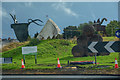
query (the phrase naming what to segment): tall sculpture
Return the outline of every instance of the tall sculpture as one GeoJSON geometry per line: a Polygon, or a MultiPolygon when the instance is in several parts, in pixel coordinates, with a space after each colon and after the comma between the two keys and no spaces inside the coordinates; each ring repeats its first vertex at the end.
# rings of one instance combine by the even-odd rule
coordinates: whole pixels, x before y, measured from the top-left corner
{"type": "MultiPolygon", "coordinates": [[[[90,54],[89,52],[88,54],[88,47],[87,49],[88,45],[88,42],[98,41],[102,42],[100,41],[103,41],[102,37],[98,34],[95,34],[95,30],[94,26],[90,25],[85,25],[82,30],[82,34],[77,38],[77,45],[72,48],[72,53],[74,57],[79,57],[92,56],[94,55],[94,53],[90,54]]],[[[96,55],[107,55],[110,53],[101,53],[103,54],[99,53],[96,55]]]]}
{"type": "Polygon", "coordinates": [[[85,25],[82,30],[82,34],[77,38],[77,45],[72,48],[72,53],[74,57],[82,57],[91,55],[89,53],[88,55],[87,45],[89,41],[102,41],[103,40],[101,36],[97,34],[94,34],[95,31],[93,26],[91,25],[85,25]]]}
{"type": "Polygon", "coordinates": [[[108,36],[107,35],[105,28],[107,26],[103,25],[102,24],[104,20],[107,21],[106,17],[105,19],[104,17],[100,22],[100,17],[97,21],[97,23],[94,19],[94,24],[93,25],[96,31],[102,31],[103,32],[103,36],[106,36],[104,35],[108,36]]]}
{"type": "Polygon", "coordinates": [[[44,39],[51,38],[52,40],[52,38],[57,36],[58,35],[60,31],[59,27],[54,23],[56,22],[52,22],[54,21],[49,18],[45,25],[41,31],[38,35],[37,37],[39,40],[44,39]]]}
{"type": "Polygon", "coordinates": [[[30,24],[26,23],[18,23],[16,24],[11,24],[11,29],[12,27],[14,31],[17,38],[20,42],[27,41],[29,35],[28,32],[28,25],[30,24]]]}
{"type": "Polygon", "coordinates": [[[14,24],[11,24],[11,29],[12,27],[14,31],[17,38],[20,42],[27,41],[29,35],[28,32],[28,26],[31,25],[29,24],[33,22],[34,23],[40,26],[43,26],[35,22],[38,21],[39,21],[43,23],[44,22],[39,19],[31,20],[33,19],[28,19],[28,23],[18,23],[15,15],[14,16],[10,14],[10,15],[12,18],[14,22],[14,24]]]}

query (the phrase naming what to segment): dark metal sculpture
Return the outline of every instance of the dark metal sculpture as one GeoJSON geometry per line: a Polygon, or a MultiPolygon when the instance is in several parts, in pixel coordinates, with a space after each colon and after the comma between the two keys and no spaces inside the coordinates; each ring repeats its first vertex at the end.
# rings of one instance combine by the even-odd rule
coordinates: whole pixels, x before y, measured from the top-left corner
{"type": "Polygon", "coordinates": [[[107,20],[108,19],[104,18],[100,21],[100,17],[97,21],[97,23],[94,19],[94,25],[93,25],[96,31],[102,31],[104,33],[102,34],[107,36],[107,34],[105,28],[106,26],[105,25],[101,25],[105,19],[106,22],[107,20]]]}
{"type": "Polygon", "coordinates": [[[30,24],[26,23],[18,23],[16,24],[11,24],[11,29],[12,27],[14,31],[17,38],[20,42],[27,41],[29,35],[28,32],[28,25],[30,24]]]}
{"type": "Polygon", "coordinates": [[[16,15],[13,16],[13,15],[9,13],[12,18],[14,22],[15,25],[17,22],[16,15]]]}
{"type": "Polygon", "coordinates": [[[40,26],[43,26],[39,24],[35,21],[43,22],[42,23],[44,22],[39,19],[31,20],[33,19],[28,19],[28,23],[18,23],[16,19],[16,16],[15,15],[13,16],[10,14],[13,20],[14,20],[14,24],[11,24],[11,29],[12,27],[14,31],[17,38],[20,42],[27,41],[29,35],[28,32],[28,26],[32,23],[34,23],[40,26]]]}
{"type": "MultiPolygon", "coordinates": [[[[74,57],[82,57],[89,56],[93,56],[96,54],[92,53],[88,53],[88,47],[87,49],[88,45],[88,42],[99,41],[103,42],[101,41],[103,41],[102,37],[98,34],[95,34],[95,30],[93,26],[91,25],[87,25],[85,26],[84,26],[82,30],[82,34],[77,38],[77,45],[72,48],[72,53],[74,57]]],[[[98,53],[97,55],[107,55],[110,53],[101,53],[103,54],[98,53]]],[[[99,20],[98,21],[99,23],[99,20]]]]}

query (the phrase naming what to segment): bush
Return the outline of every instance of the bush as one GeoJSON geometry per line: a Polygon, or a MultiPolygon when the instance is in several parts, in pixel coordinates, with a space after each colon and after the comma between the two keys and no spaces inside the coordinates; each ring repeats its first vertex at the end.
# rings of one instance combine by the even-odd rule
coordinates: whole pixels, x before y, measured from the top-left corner
{"type": "Polygon", "coordinates": [[[30,46],[34,46],[40,43],[40,41],[36,38],[32,38],[34,39],[31,39],[28,45],[30,46]]]}
{"type": "Polygon", "coordinates": [[[31,37],[29,35],[27,41],[30,41],[31,39],[31,37]]]}
{"type": "Polygon", "coordinates": [[[69,46],[70,44],[70,42],[63,40],[65,41],[60,41],[60,44],[69,46]]]}

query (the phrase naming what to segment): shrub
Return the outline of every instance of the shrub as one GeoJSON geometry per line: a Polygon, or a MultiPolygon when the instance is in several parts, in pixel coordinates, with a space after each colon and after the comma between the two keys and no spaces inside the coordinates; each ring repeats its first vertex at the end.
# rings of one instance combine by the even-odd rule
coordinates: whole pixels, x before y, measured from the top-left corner
{"type": "Polygon", "coordinates": [[[40,43],[40,41],[36,38],[32,38],[34,39],[31,39],[28,45],[30,46],[34,46],[40,43]]]}
{"type": "Polygon", "coordinates": [[[31,39],[31,37],[29,35],[27,41],[30,41],[31,39]]]}
{"type": "Polygon", "coordinates": [[[70,42],[63,40],[65,41],[61,40],[63,41],[60,41],[60,44],[69,46],[70,44],[70,42]]]}

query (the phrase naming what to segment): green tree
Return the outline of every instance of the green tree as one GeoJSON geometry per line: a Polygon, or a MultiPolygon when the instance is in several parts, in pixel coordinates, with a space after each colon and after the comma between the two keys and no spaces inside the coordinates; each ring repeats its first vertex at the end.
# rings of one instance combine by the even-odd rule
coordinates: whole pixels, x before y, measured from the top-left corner
{"type": "Polygon", "coordinates": [[[69,26],[65,28],[64,28],[63,32],[64,30],[63,37],[65,39],[69,39],[74,37],[75,36],[79,36],[80,35],[80,31],[78,30],[77,26],[69,26]]]}
{"type": "Polygon", "coordinates": [[[93,22],[91,21],[88,22],[90,23],[85,23],[81,24],[77,27],[78,26],[69,26],[63,29],[64,33],[63,34],[63,38],[65,39],[69,39],[74,37],[75,35],[76,37],[80,36],[81,33],[82,35],[82,28],[87,25],[93,25],[93,22]]]}
{"type": "Polygon", "coordinates": [[[118,20],[112,20],[114,21],[110,21],[109,25],[108,23],[106,27],[106,31],[108,35],[109,36],[115,36],[115,33],[117,29],[120,29],[120,22],[116,21],[118,20]]]}
{"type": "Polygon", "coordinates": [[[93,22],[91,21],[88,22],[90,23],[83,23],[78,26],[78,30],[80,30],[80,34],[82,34],[82,30],[84,26],[89,25],[93,25],[93,22]]]}

